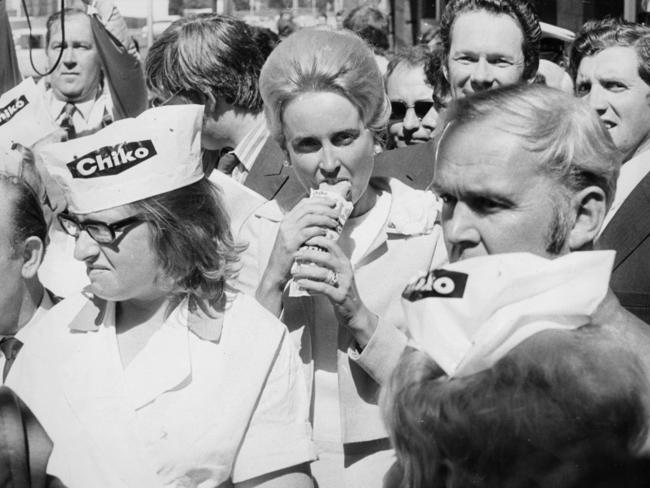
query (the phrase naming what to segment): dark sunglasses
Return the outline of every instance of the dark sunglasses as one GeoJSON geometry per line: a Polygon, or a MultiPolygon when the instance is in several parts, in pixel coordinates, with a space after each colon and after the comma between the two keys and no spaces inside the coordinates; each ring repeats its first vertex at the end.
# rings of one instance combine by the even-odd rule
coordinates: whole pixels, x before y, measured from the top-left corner
{"type": "Polygon", "coordinates": [[[77,239],[82,231],[86,231],[92,239],[101,244],[112,244],[118,236],[116,233],[123,233],[129,225],[145,221],[141,216],[136,215],[112,223],[108,223],[97,221],[92,221],[78,222],[75,218],[68,214],[62,213],[57,216],[59,222],[64,231],[69,235],[77,239]]]}
{"type": "Polygon", "coordinates": [[[408,106],[405,102],[399,101],[391,101],[391,120],[399,120],[404,119],[409,108],[413,108],[416,115],[419,119],[424,118],[435,103],[431,100],[419,100],[408,106]]]}

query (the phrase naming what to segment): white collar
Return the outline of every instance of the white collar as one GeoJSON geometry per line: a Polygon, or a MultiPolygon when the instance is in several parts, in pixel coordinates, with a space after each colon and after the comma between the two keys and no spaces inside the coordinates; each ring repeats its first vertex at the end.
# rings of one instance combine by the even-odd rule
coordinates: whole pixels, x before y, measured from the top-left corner
{"type": "Polygon", "coordinates": [[[253,126],[235,148],[233,152],[249,173],[267,139],[269,135],[264,115],[262,113],[257,115],[253,126]]]}
{"type": "Polygon", "coordinates": [[[24,344],[29,342],[30,338],[35,332],[36,326],[47,312],[52,308],[54,304],[47,289],[43,289],[43,296],[39,305],[30,319],[24,326],[19,329],[15,335],[15,338],[19,339],[24,344]]]}

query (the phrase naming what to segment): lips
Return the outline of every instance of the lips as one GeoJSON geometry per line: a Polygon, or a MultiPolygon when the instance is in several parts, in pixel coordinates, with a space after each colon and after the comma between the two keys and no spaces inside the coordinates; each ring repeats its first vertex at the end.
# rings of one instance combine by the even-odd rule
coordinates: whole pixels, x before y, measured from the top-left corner
{"type": "Polygon", "coordinates": [[[611,121],[607,120],[601,119],[601,122],[608,128],[606,129],[611,129],[615,127],[616,127],[617,124],[611,121]]]}

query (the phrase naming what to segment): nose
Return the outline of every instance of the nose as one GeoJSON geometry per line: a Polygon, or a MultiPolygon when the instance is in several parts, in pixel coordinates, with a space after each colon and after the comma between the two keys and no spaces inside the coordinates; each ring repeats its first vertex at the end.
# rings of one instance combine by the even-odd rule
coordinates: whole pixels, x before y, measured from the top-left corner
{"type": "Polygon", "coordinates": [[[405,132],[412,132],[418,129],[420,124],[420,120],[417,116],[413,107],[408,108],[403,121],[403,127],[405,132]]]}
{"type": "Polygon", "coordinates": [[[329,145],[324,145],[321,151],[319,164],[319,168],[322,174],[327,178],[331,178],[337,176],[340,169],[341,163],[336,150],[329,145]]]}
{"type": "Polygon", "coordinates": [[[75,242],[74,255],[74,259],[81,261],[92,261],[96,258],[100,251],[98,243],[89,235],[87,231],[81,231],[75,242]]]}
{"type": "Polygon", "coordinates": [[[431,108],[422,119],[421,122],[422,126],[432,132],[434,131],[437,125],[438,117],[439,114],[433,106],[431,108]]]}
{"type": "Polygon", "coordinates": [[[76,63],[76,55],[72,45],[68,45],[64,50],[62,55],[61,62],[65,64],[66,67],[73,67],[76,63]]]}
{"type": "Polygon", "coordinates": [[[491,65],[485,57],[480,57],[475,65],[471,75],[471,81],[472,87],[475,92],[483,91],[491,88],[494,81],[493,71],[491,65]]]}
{"type": "Polygon", "coordinates": [[[450,250],[450,259],[455,254],[460,255],[464,249],[472,248],[478,246],[481,240],[481,236],[479,230],[476,225],[474,215],[470,208],[464,202],[445,202],[443,206],[442,218],[443,228],[443,236],[450,250]]]}
{"type": "Polygon", "coordinates": [[[592,86],[592,87],[587,96],[585,97],[590,106],[596,111],[599,116],[604,114],[607,109],[607,100],[604,93],[604,90],[598,86],[592,86]]]}

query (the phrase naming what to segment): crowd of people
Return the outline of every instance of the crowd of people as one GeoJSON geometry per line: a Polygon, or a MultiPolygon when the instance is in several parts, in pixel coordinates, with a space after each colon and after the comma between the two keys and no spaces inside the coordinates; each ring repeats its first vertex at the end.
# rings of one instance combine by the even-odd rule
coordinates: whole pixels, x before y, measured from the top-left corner
{"type": "Polygon", "coordinates": [[[227,16],[210,14],[178,19],[141,56],[112,0],[84,0],[90,10],[66,9],[47,21],[48,77],[19,80],[0,95],[0,485],[21,487],[390,488],[520,488],[645,487],[650,483],[650,33],[649,27],[614,19],[588,21],[577,34],[564,68],[540,59],[541,28],[528,0],[450,0],[438,30],[410,49],[389,54],[386,16],[369,5],[352,10],[339,30],[325,25],[297,30],[285,21],[280,36],[227,16]],[[123,104],[139,92],[117,93],[127,75],[103,53],[98,30],[106,33],[125,59],[141,65],[149,108],[125,116],[123,104]]]}

